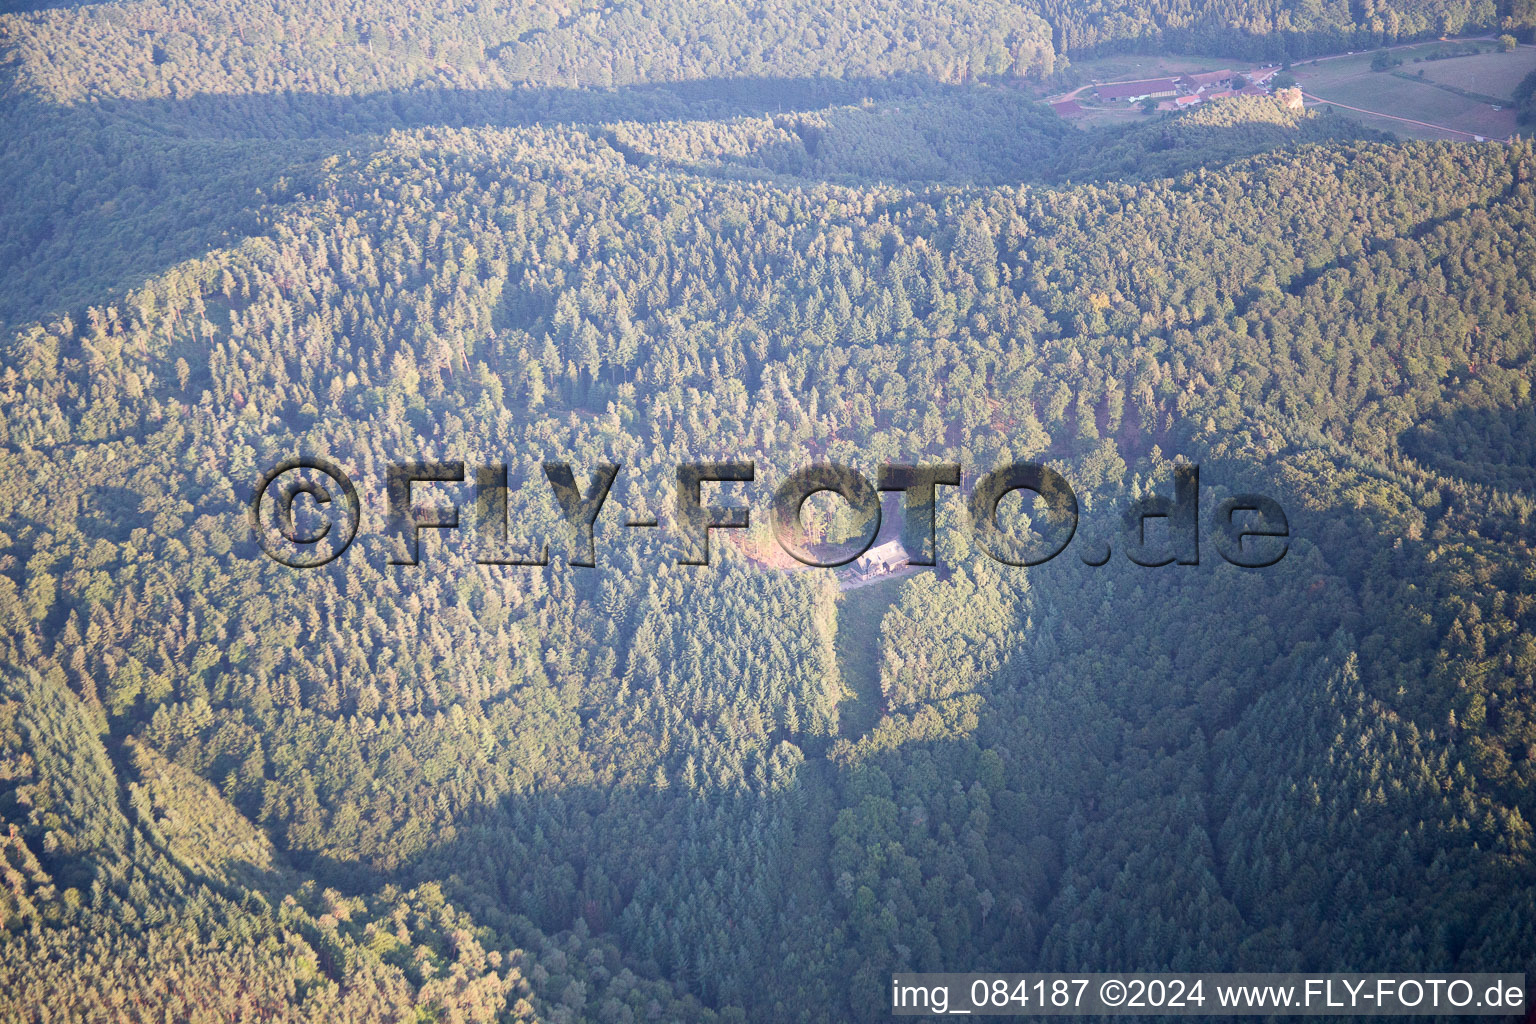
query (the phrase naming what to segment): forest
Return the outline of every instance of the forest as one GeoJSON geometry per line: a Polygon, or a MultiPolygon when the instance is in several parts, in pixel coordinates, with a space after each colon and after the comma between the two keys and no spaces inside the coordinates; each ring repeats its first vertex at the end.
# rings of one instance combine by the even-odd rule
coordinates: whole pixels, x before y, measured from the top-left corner
{"type": "MultiPolygon", "coordinates": [[[[1536,971],[1536,404],[1536,152],[1530,143],[1403,142],[1326,109],[1239,96],[1109,129],[1074,129],[1030,96],[1087,55],[1181,49],[1258,60],[1481,30],[1533,41],[1532,0],[1039,0],[861,0],[851,5],[422,0],[130,0],[17,3],[0,15],[0,161],[9,184],[0,219],[0,1018],[19,1021],[862,1021],[883,1018],[892,971],[1536,971]],[[958,463],[963,485],[938,488],[937,566],[852,591],[832,572],[770,559],[772,490],[797,468],[958,463]],[[1181,465],[1199,465],[1203,509],[1237,493],[1273,495],[1290,520],[1289,552],[1274,566],[1132,564],[1116,512],[1172,488],[1181,465]],[[509,466],[505,544],[526,552],[551,539],[548,567],[485,564],[466,498],[462,530],[422,532],[420,566],[390,564],[387,467],[406,460],[509,466]],[[1102,568],[1069,554],[1030,569],[1004,565],[976,546],[965,501],[981,472],[1026,459],[1057,469],[1081,501],[1080,539],[1113,549],[1102,568]],[[324,567],[294,570],[263,555],[247,519],[252,487],[281,460],[301,454],[341,465],[363,495],[357,541],[324,567]],[[709,485],[710,502],[753,507],[749,528],[711,534],[709,565],[680,564],[677,465],[753,461],[754,482],[709,485]],[[600,464],[620,465],[585,568],[541,465],[569,462],[582,489],[600,464]]],[[[812,503],[806,520],[828,540],[860,528],[832,503],[812,503]]],[[[1016,496],[999,509],[1019,536],[1046,524],[1016,496]]]]}

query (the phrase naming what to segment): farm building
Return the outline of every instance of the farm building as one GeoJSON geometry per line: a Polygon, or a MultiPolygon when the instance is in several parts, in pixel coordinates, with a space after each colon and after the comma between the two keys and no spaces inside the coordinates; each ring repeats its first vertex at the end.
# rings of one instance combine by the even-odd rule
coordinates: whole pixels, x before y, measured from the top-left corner
{"type": "Polygon", "coordinates": [[[1123,100],[1134,103],[1150,98],[1161,98],[1175,96],[1178,90],[1177,82],[1170,78],[1114,83],[1097,86],[1095,91],[1100,99],[1106,101],[1123,100]]]}
{"type": "Polygon", "coordinates": [[[1198,93],[1207,89],[1224,89],[1229,87],[1235,75],[1229,68],[1210,72],[1185,74],[1178,81],[1178,85],[1185,93],[1198,93]]]}

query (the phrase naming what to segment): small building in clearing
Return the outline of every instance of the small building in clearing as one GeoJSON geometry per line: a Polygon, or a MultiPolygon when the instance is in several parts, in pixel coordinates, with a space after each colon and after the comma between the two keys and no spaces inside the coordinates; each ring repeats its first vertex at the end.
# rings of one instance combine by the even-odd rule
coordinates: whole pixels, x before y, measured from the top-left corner
{"type": "Polygon", "coordinates": [[[888,574],[907,565],[910,558],[899,540],[892,540],[869,549],[855,560],[854,567],[855,575],[860,578],[868,578],[888,574]]]}

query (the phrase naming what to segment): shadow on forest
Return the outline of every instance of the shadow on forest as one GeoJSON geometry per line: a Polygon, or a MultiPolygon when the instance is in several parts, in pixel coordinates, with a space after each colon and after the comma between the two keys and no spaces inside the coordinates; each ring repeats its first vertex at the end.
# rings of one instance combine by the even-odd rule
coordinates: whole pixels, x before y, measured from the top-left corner
{"type": "Polygon", "coordinates": [[[103,539],[115,542],[127,541],[134,529],[143,526],[145,518],[142,513],[143,495],[129,488],[101,485],[89,489],[75,522],[83,534],[93,540],[103,539]]]}
{"type": "MultiPolygon", "coordinates": [[[[1256,884],[1267,865],[1249,846],[1255,817],[1278,818],[1297,835],[1328,835],[1327,807],[1290,803],[1271,781],[1297,771],[1298,732],[1314,729],[1312,706],[1325,702],[1322,657],[1332,638],[1364,623],[1342,577],[1298,561],[1282,579],[1260,579],[1223,613],[1224,596],[1206,569],[1185,577],[1127,569],[1117,611],[1091,610],[1106,593],[1102,580],[1037,589],[1061,609],[1040,624],[1071,671],[1045,692],[1037,727],[1021,733],[1014,716],[1035,675],[993,689],[972,736],[905,739],[855,763],[808,756],[785,785],[764,794],[710,786],[580,785],[527,792],[469,810],[427,848],[386,871],[328,858],[295,857],[301,869],[346,892],[438,881],[454,904],[506,936],[522,936],[522,918],[552,936],[580,927],[622,950],[626,963],[642,976],[666,980],[717,1008],[742,1006],[757,1020],[793,1018],[805,1003],[774,1007],[759,985],[763,963],[806,964],[796,982],[830,1000],[827,1019],[875,1019],[883,978],[896,969],[968,971],[978,958],[1001,955],[1024,970],[1168,969],[1166,958],[1202,950],[1201,970],[1277,970],[1297,962],[1325,966],[1351,928],[1352,907],[1295,903],[1256,884]],[[1174,876],[1200,924],[1169,923],[1157,951],[1093,953],[1076,943],[1121,888],[1165,892],[1174,876]],[[928,920],[940,942],[916,961],[907,929],[882,931],[892,900],[905,889],[916,900],[933,889],[970,895],[945,898],[950,917],[928,920]],[[971,814],[962,798],[984,773],[981,747],[1014,749],[1007,780],[1014,794],[993,794],[997,828],[959,843],[971,814]],[[1150,651],[1166,663],[1136,684],[1114,673],[1087,671],[1106,654],[1150,651]],[[1243,680],[1207,669],[1246,657],[1262,639],[1271,658],[1243,680]],[[1125,607],[1135,582],[1147,603],[1194,613],[1138,616],[1125,607]],[[871,894],[843,876],[870,863],[883,865],[871,894]],[[1219,955],[1199,945],[1212,921],[1227,921],[1219,955]],[[1165,848],[1196,858],[1179,869],[1158,858],[1165,848]],[[1275,946],[1272,935],[1297,923],[1294,945],[1275,946]],[[1275,635],[1233,634],[1258,620],[1275,635]],[[984,890],[997,905],[989,915],[975,899],[984,890]],[[1073,590],[1094,595],[1088,604],[1068,605],[1073,590]],[[1289,728],[1270,721],[1278,700],[1289,728]]],[[[1462,936],[1449,955],[1475,948],[1504,889],[1492,884],[1442,912],[1448,930],[1462,936]]],[[[1386,877],[1395,847],[1352,847],[1363,833],[1348,834],[1349,863],[1369,878],[1386,877]]],[[[1123,929],[1145,911],[1176,915],[1179,905],[1134,906],[1129,900],[1110,916],[1123,929]]],[[[1335,510],[1336,541],[1360,541],[1359,521],[1335,510]]],[[[1419,910],[1407,899],[1387,930],[1407,935],[1419,910]]],[[[1382,557],[1386,539],[1373,534],[1353,563],[1382,557]]],[[[1414,552],[1400,566],[1408,578],[1434,569],[1414,552]]],[[[1477,867],[1481,879],[1503,880],[1492,860],[1477,867]]],[[[1447,839],[1437,833],[1420,845],[1432,855],[1447,839]]]]}
{"type": "MultiPolygon", "coordinates": [[[[308,195],[327,156],[370,151],[382,132],[444,126],[588,125],[789,114],[873,101],[877,105],[945,102],[980,91],[919,80],[741,79],[619,89],[429,90],[356,97],[202,95],[183,100],[113,101],[65,107],[12,96],[5,161],[16,202],[5,205],[0,266],[20,268],[25,294],[7,289],[0,316],[21,321],[141,278],[215,245],[265,230],[264,208],[308,195]]],[[[580,786],[509,797],[459,817],[450,836],[388,873],[355,862],[291,855],[322,879],[353,889],[394,876],[446,880],[453,897],[485,924],[506,926],[514,909],[554,932],[584,921],[595,933],[619,933],[649,973],[719,986],[705,997],[732,1003],[753,978],[733,976],[728,950],[755,964],[821,956],[843,909],[834,899],[834,827],[840,810],[885,797],[878,771],[926,752],[937,784],[974,776],[975,746],[964,740],[914,740],[860,768],[810,757],[787,784],[764,795],[670,787],[580,786]]],[[[1064,654],[1164,649],[1166,694],[1186,693],[1203,732],[1174,733],[1185,720],[1107,672],[1071,683],[1120,719],[1099,721],[1063,703],[1061,721],[1082,731],[1055,737],[1061,790],[1041,813],[1061,845],[1041,847],[1048,883],[1063,868],[1065,842],[1087,826],[1147,824],[1135,805],[1112,803],[1136,788],[1139,759],[1200,784],[1221,765],[1194,742],[1241,725],[1251,693],[1224,693],[1228,681],[1199,660],[1252,629],[1212,586],[1197,614],[1140,617],[1112,609],[1105,589],[1058,584],[1053,622],[1040,628],[1064,654]],[[1097,788],[1111,770],[1127,775],[1118,794],[1097,788]],[[1075,638],[1096,616],[1117,628],[1075,638]],[[1213,697],[1189,690],[1189,679],[1211,680],[1213,697]],[[1185,747],[1198,752],[1184,765],[1163,757],[1185,747]]],[[[1382,571],[1393,536],[1341,506],[1320,526],[1298,518],[1298,534],[1312,539],[1328,571],[1262,578],[1273,590],[1259,593],[1279,650],[1321,644],[1343,624],[1385,631],[1387,608],[1357,608],[1367,570],[1421,580],[1438,573],[1417,543],[1382,571]]],[[[1528,408],[1512,415],[1465,412],[1404,435],[1403,446],[1437,462],[1445,452],[1477,469],[1461,438],[1497,446],[1487,461],[1526,474],[1536,425],[1528,408]]],[[[1282,144],[1286,136],[1211,126],[1174,134],[1158,131],[1156,173],[1217,164],[1282,144]]],[[[1054,885],[1031,890],[1020,913],[998,911],[977,929],[1024,964],[1039,953],[1054,885]]],[[[1076,181],[1140,177],[1132,148],[1115,149],[1113,163],[1092,161],[1091,144],[1064,133],[1049,137],[1088,155],[1069,172],[1076,181]]],[[[1149,608],[1184,608],[1174,576],[1132,571],[1149,608]]],[[[131,491],[101,491],[104,506],[91,528],[107,538],[120,536],[131,491]]],[[[1216,833],[1237,804],[1211,799],[1203,822],[1168,813],[1167,828],[1216,833]]],[[[823,133],[800,170],[843,180],[814,162],[831,142],[823,133]]],[[[977,734],[1007,730],[1013,723],[1002,711],[984,713],[977,734]]],[[[1282,751],[1254,750],[1251,774],[1282,761],[1282,751]]],[[[1304,821],[1320,833],[1333,826],[1321,809],[1304,821]]],[[[1107,871],[1123,868],[1110,854],[1129,855],[1118,845],[1102,856],[1107,871]]],[[[1493,918],[1469,902],[1467,920],[1493,918]]],[[[922,828],[904,805],[902,827],[922,828]]],[[[1142,864],[1141,883],[1163,882],[1142,864]]],[[[1216,871],[1209,885],[1232,888],[1216,871]]]]}
{"type": "Polygon", "coordinates": [[[1405,431],[1398,440],[1402,450],[1425,467],[1473,486],[1484,486],[1536,496],[1536,407],[1525,405],[1518,408],[1462,408],[1445,417],[1428,420],[1405,431]]]}
{"type": "Polygon", "coordinates": [[[417,89],[349,96],[293,92],[256,95],[199,94],[175,99],[107,99],[68,105],[47,103],[4,81],[6,137],[0,148],[13,199],[0,214],[0,264],[10,268],[0,296],[0,323],[17,325],[57,313],[83,314],[84,305],[133,286],[183,260],[269,230],[275,207],[308,196],[327,170],[327,158],[360,157],[381,147],[384,133],[442,127],[598,126],[784,115],[791,137],[743,160],[672,162],[619,141],[610,130],[587,132],[597,144],[614,147],[632,165],[696,174],[858,182],[976,184],[1108,180],[1176,174],[1195,166],[1212,167],[1300,139],[1296,132],[1191,126],[1172,134],[1152,124],[1106,133],[1078,132],[1007,85],[950,85],[914,75],[887,79],[775,78],[714,79],[613,88],[417,89]],[[826,110],[827,115],[809,127],[795,116],[826,110]]]}
{"type": "MultiPolygon", "coordinates": [[[[999,951],[1022,970],[1169,969],[1158,957],[1201,949],[1201,970],[1264,970],[1336,960],[1356,907],[1271,893],[1251,833],[1260,818],[1269,832],[1321,837],[1338,828],[1326,802],[1290,801],[1275,780],[1330,780],[1328,731],[1326,673],[1361,638],[1401,641],[1402,609],[1371,594],[1387,580],[1413,581],[1410,603],[1426,622],[1443,613],[1427,581],[1448,571],[1434,562],[1432,542],[1405,543],[1374,511],[1336,503],[1317,509],[1260,470],[1212,461],[1209,480],[1277,495],[1289,512],[1297,547],[1274,571],[1239,574],[1211,555],[1197,567],[1089,569],[1073,558],[1030,576],[1037,617],[1023,659],[974,691],[986,697],[972,729],[925,736],[917,729],[884,736],[858,760],[812,756],[767,791],[684,784],[673,763],[666,784],[553,785],[474,806],[456,817],[453,828],[383,866],[295,854],[299,867],[344,890],[435,881],[478,922],[515,935],[521,916],[549,934],[581,926],[621,947],[637,972],[671,981],[716,1006],[747,1005],[756,1019],[789,1019],[796,1007],[767,1007],[753,984],[765,962],[819,965],[806,978],[837,981],[849,1005],[832,1008],[830,1018],[865,1019],[881,998],[870,982],[914,955],[906,934],[878,924],[890,901],[948,878],[957,892],[994,894],[997,909],[989,914],[946,896],[954,918],[930,921],[942,941],[917,970],[958,970],[999,951]],[[1073,936],[1090,931],[1116,893],[1174,886],[1197,912],[1167,928],[1155,950],[1095,952],[1073,936]],[[1012,792],[990,796],[993,826],[978,825],[963,798],[986,775],[982,749],[1011,751],[1002,778],[1012,792]],[[880,863],[882,884],[866,899],[842,873],[880,863]],[[1225,919],[1227,931],[1207,950],[1203,927],[1225,919]],[[1157,854],[1175,848],[1194,860],[1179,869],[1157,854]],[[848,953],[848,964],[828,961],[832,949],[848,953]],[[917,857],[922,874],[900,863],[917,857]]],[[[1388,933],[1408,935],[1428,893],[1448,890],[1428,872],[1389,882],[1392,858],[1438,856],[1461,840],[1422,829],[1408,853],[1389,845],[1363,846],[1357,829],[1339,841],[1351,855],[1328,870],[1325,891],[1356,868],[1383,893],[1423,884],[1393,908],[1388,933]]],[[[1489,885],[1442,912],[1454,960],[1486,930],[1505,870],[1491,858],[1474,869],[1489,885]]],[[[1450,696],[1399,706],[1401,680],[1362,654],[1363,687],[1409,718],[1443,721],[1450,696]]],[[[1117,929],[1149,908],[1127,899],[1111,915],[1117,929]]],[[[1411,642],[1434,647],[1427,632],[1411,642]]]]}
{"type": "MultiPolygon", "coordinates": [[[[1276,495],[1293,515],[1298,549],[1272,572],[1238,575],[1214,563],[1194,568],[1091,570],[1067,557],[1061,574],[1031,573],[1038,614],[1022,661],[976,691],[987,698],[973,727],[935,736],[905,731],[858,762],[812,757],[767,787],[687,786],[675,762],[660,782],[553,784],[463,807],[441,833],[417,819],[352,857],[287,850],[291,864],[343,892],[377,891],[387,883],[439,882],[453,903],[506,936],[520,936],[524,917],[549,934],[583,926],[621,949],[638,973],[669,980],[717,1006],[748,1005],[758,1020],[803,1019],[804,1002],[781,1008],[763,1004],[763,964],[785,964],[849,1004],[829,1004],[828,1019],[871,1019],[882,1004],[877,980],[894,964],[915,962],[924,970],[967,970],[991,955],[1034,970],[1166,969],[1174,953],[1203,957],[1189,969],[1264,970],[1337,962],[1340,936],[1357,936],[1353,912],[1366,903],[1386,907],[1382,934],[1408,936],[1427,914],[1451,936],[1444,968],[1470,949],[1464,969],[1483,966],[1475,939],[1495,932],[1510,878],[1529,862],[1478,861],[1476,892],[1456,887],[1442,872],[1401,868],[1464,852],[1469,836],[1421,829],[1411,841],[1364,845],[1380,818],[1340,821],[1327,801],[1288,802],[1289,781],[1331,778],[1324,760],[1334,725],[1312,711],[1328,697],[1310,675],[1336,637],[1349,633],[1398,647],[1433,648],[1435,634],[1408,635],[1399,622],[1444,616],[1427,581],[1451,571],[1431,559],[1432,544],[1398,540],[1374,509],[1336,503],[1313,510],[1260,469],[1211,461],[1208,481],[1276,495]],[[1354,901],[1274,896],[1255,822],[1269,834],[1312,839],[1339,834],[1340,857],[1305,874],[1325,894],[1349,881],[1354,901]],[[899,929],[919,919],[886,904],[925,893],[953,915],[928,921],[935,937],[928,954],[899,929]],[[1119,930],[1167,913],[1156,942],[1139,950],[1112,945],[1119,930]],[[1374,595],[1392,580],[1414,581],[1412,617],[1374,595]],[[842,875],[867,863],[880,873],[868,897],[842,875]],[[983,816],[967,801],[979,783],[992,791],[983,816]],[[987,782],[982,748],[1006,752],[987,782]]],[[[378,777],[391,792],[443,788],[445,807],[470,792],[451,772],[431,783],[403,761],[378,777]]],[[[1401,681],[1361,648],[1365,686],[1390,702],[1401,681]]],[[[292,877],[231,863],[227,869],[280,901],[292,877]]],[[[1423,721],[1446,720],[1448,693],[1392,709],[1423,721]]],[[[354,821],[394,802],[351,807],[327,800],[326,812],[354,821]]],[[[652,768],[641,755],[623,770],[643,781],[652,768]]],[[[333,773],[317,762],[314,777],[329,786],[333,773]]],[[[583,640],[549,636],[550,649],[583,640]]],[[[346,965],[322,965],[340,982],[346,965]]],[[[558,760],[540,775],[558,778],[558,760]]]]}
{"type": "MultiPolygon", "coordinates": [[[[742,787],[575,786],[524,793],[471,811],[456,821],[451,834],[390,871],[328,856],[289,856],[302,872],[345,893],[364,894],[384,886],[438,883],[455,906],[514,942],[527,943],[526,922],[552,937],[579,928],[620,950],[627,965],[642,976],[664,981],[716,1008],[743,1007],[756,1019],[791,1019],[804,1009],[805,994],[826,987],[829,945],[847,924],[849,892],[839,892],[839,876],[850,864],[835,853],[839,835],[858,836],[841,812],[870,813],[869,799],[883,807],[892,794],[888,759],[849,765],[811,756],[772,792],[751,792],[742,787]],[[764,964],[778,962],[807,964],[804,977],[780,994],[785,1003],[775,1008],[760,986],[764,964]]],[[[1016,950],[1022,962],[1032,962],[1039,950],[1038,923],[1053,893],[1049,885],[1026,894],[1016,911],[984,917],[973,907],[955,907],[957,919],[969,911],[965,942],[1016,950]]],[[[904,953],[890,945],[850,942],[838,955],[858,962],[860,975],[835,991],[822,991],[830,1019],[875,1019],[882,976],[900,965],[904,953]]],[[[974,777],[977,747],[952,740],[900,748],[904,757],[925,759],[944,779],[974,777]]],[[[1059,869],[1053,846],[1033,845],[1042,876],[1059,869]]],[[[946,964],[961,971],[967,952],[957,936],[946,964]]]]}
{"type": "Polygon", "coordinates": [[[106,2],[108,0],[0,0],[0,14],[23,14],[31,12],[87,7],[106,2]]]}

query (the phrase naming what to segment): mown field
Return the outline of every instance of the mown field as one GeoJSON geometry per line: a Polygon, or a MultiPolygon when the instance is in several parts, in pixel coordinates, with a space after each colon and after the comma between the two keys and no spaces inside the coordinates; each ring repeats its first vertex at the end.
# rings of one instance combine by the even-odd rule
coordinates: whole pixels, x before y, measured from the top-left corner
{"type": "Polygon", "coordinates": [[[1372,71],[1371,66],[1376,54],[1369,52],[1319,60],[1298,66],[1293,70],[1303,91],[1321,100],[1360,109],[1351,113],[1368,123],[1406,137],[1466,139],[1465,132],[1501,140],[1517,130],[1516,117],[1508,102],[1493,103],[1489,100],[1507,97],[1523,76],[1536,66],[1536,47],[1523,46],[1510,53],[1496,52],[1489,43],[1481,54],[1442,59],[1427,59],[1448,45],[1436,42],[1395,49],[1392,54],[1404,62],[1390,71],[1372,71]],[[1396,119],[1407,118],[1452,130],[1446,132],[1396,119]],[[1358,111],[1373,111],[1382,116],[1371,117],[1358,111]]]}
{"type": "Polygon", "coordinates": [[[1515,84],[1528,74],[1536,70],[1536,46],[1522,46],[1511,52],[1489,52],[1474,56],[1436,61],[1427,61],[1417,65],[1405,65],[1414,75],[1421,71],[1430,81],[1469,91],[1507,99],[1515,84]]]}
{"type": "Polygon", "coordinates": [[[1127,54],[1091,58],[1072,62],[1068,71],[1062,76],[1066,84],[1057,83],[1044,89],[1052,94],[1077,85],[1091,82],[1120,81],[1169,76],[1190,72],[1210,71],[1228,67],[1245,67],[1246,63],[1234,63],[1231,58],[1195,55],[1165,55],[1127,54]]]}

